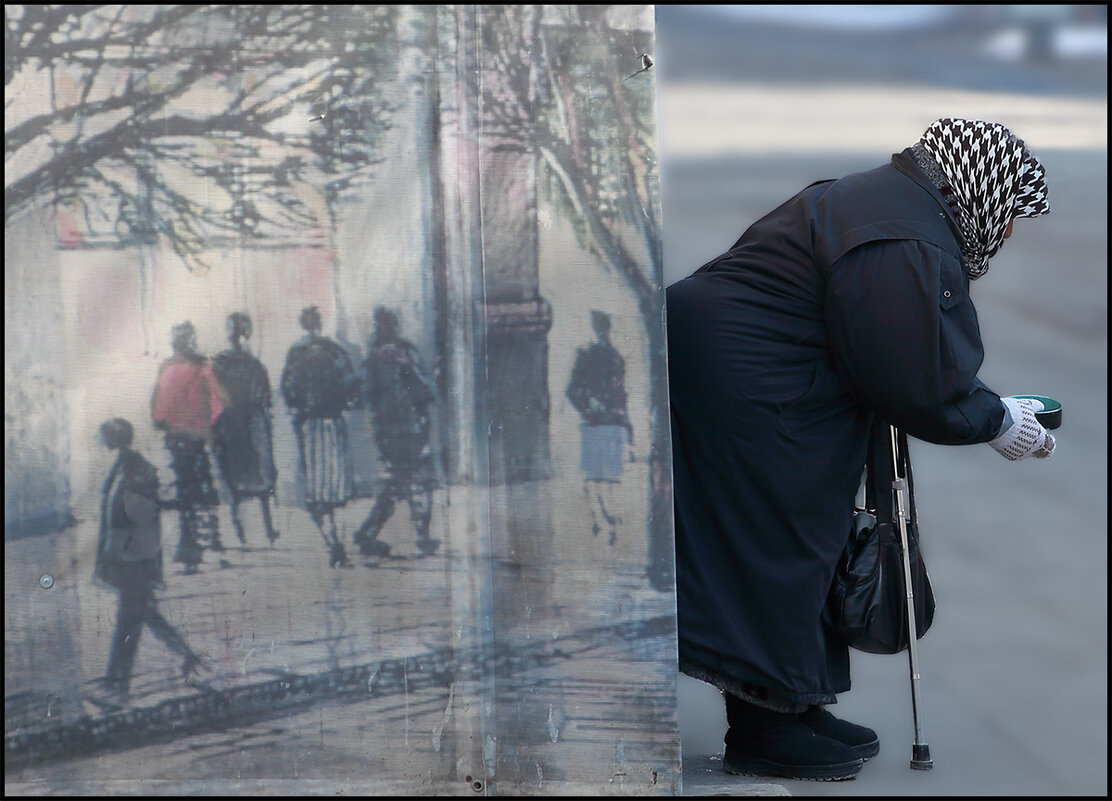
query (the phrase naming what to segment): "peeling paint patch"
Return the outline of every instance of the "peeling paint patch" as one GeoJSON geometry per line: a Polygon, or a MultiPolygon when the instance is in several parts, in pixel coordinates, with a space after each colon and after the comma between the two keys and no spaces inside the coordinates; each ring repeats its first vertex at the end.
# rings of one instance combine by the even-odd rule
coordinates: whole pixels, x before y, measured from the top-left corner
{"type": "Polygon", "coordinates": [[[564,722],[564,716],[559,710],[550,705],[547,723],[547,728],[549,737],[552,743],[556,743],[559,737],[561,728],[564,722]]]}
{"type": "Polygon", "coordinates": [[[441,748],[441,736],[451,717],[451,713],[454,696],[455,684],[454,682],[449,685],[449,693],[444,713],[439,725],[435,726],[433,730],[433,745],[434,751],[439,752],[441,748]]]}

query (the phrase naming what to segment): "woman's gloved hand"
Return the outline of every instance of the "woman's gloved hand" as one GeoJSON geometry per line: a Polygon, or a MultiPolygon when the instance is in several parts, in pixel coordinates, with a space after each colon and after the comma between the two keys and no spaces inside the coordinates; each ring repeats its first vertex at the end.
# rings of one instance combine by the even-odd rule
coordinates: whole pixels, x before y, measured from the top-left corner
{"type": "Polygon", "coordinates": [[[1032,456],[1036,458],[1047,458],[1052,455],[1055,445],[1054,437],[1037,421],[1035,413],[1043,408],[1036,399],[1005,397],[1001,399],[1007,411],[1002,431],[989,444],[998,452],[1009,460],[1017,460],[1032,456]]]}

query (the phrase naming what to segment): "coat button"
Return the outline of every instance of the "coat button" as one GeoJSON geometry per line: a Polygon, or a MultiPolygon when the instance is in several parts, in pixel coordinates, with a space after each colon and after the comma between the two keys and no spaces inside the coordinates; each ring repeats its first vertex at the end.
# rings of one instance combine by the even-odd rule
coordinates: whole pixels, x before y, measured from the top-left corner
{"type": "Polygon", "coordinates": [[[943,292],[943,297],[947,298],[951,297],[951,292],[947,290],[943,292]]]}

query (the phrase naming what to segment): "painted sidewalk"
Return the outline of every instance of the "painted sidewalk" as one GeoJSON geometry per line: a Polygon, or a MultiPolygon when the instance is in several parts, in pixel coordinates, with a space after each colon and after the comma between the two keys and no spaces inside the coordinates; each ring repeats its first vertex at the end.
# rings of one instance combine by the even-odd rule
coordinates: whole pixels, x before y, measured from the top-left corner
{"type": "MultiPolygon", "coordinates": [[[[230,793],[289,792],[314,785],[341,792],[418,794],[439,788],[453,774],[484,776],[484,767],[473,748],[476,720],[501,735],[493,776],[513,775],[524,764],[545,764],[550,786],[592,792],[570,769],[577,764],[611,765],[608,791],[665,794],[680,784],[663,763],[655,777],[639,768],[646,754],[679,752],[674,704],[662,710],[645,687],[622,679],[648,671],[666,686],[675,668],[657,657],[675,635],[672,596],[647,589],[640,562],[586,534],[566,548],[600,547],[598,571],[562,570],[564,546],[555,546],[552,572],[546,576],[485,555],[466,556],[469,543],[454,541],[452,532],[465,532],[466,503],[447,504],[440,490],[434,515],[445,541],[436,555],[419,558],[404,512],[382,534],[396,556],[354,561],[353,568],[329,568],[322,540],[303,511],[282,508],[276,519],[282,535],[272,548],[248,515],[248,545],[238,544],[221,509],[224,553],[206,551],[200,574],[182,576],[179,565],[168,564],[159,609],[201,655],[206,669],[187,680],[181,674],[181,660],[147,632],[142,635],[129,697],[110,695],[99,687],[115,617],[116,594],[92,584],[87,550],[96,533],[91,521],[46,537],[9,542],[7,559],[24,564],[25,583],[6,583],[6,632],[19,631],[22,619],[70,621],[71,642],[54,636],[42,644],[66,670],[22,675],[10,641],[5,690],[6,790],[50,794],[62,777],[68,790],[179,793],[219,788],[230,793]],[[475,583],[486,575],[495,608],[516,609],[532,597],[538,604],[529,621],[495,614],[486,634],[460,631],[482,600],[475,583]],[[133,779],[133,766],[158,761],[158,778],[133,779]],[[620,620],[602,601],[615,596],[623,608],[620,620]],[[275,772],[274,760],[285,753],[285,768],[275,772]],[[45,574],[54,580],[49,590],[38,583],[45,574]]],[[[171,554],[177,516],[163,512],[164,549],[171,554]]]]}

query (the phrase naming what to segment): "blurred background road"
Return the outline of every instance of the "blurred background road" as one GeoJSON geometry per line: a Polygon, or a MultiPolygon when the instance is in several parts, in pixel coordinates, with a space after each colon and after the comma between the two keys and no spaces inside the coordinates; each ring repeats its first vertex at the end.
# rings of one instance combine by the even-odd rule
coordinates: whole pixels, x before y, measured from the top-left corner
{"type": "Polygon", "coordinates": [[[984,277],[972,286],[987,354],[980,377],[1000,394],[1041,393],[1061,399],[1065,410],[1054,459],[1008,463],[986,446],[958,448],[911,442],[923,548],[939,605],[933,627],[919,643],[923,733],[935,763],[932,771],[909,770],[914,732],[907,656],[853,655],[853,686],[834,711],[878,730],[882,749],[853,782],[756,785],[720,773],[724,711],[716,690],[681,675],[679,717],[686,762],[686,794],[768,794],[781,789],[793,795],[896,796],[970,795],[1039,796],[1107,795],[1107,288],[1107,4],[1039,6],[731,6],[657,5],[655,62],[658,75],[666,283],[672,283],[729,247],[748,225],[808,183],[883,164],[942,115],[1002,122],[1024,139],[1047,167],[1051,215],[1021,222],[984,277]]]}

